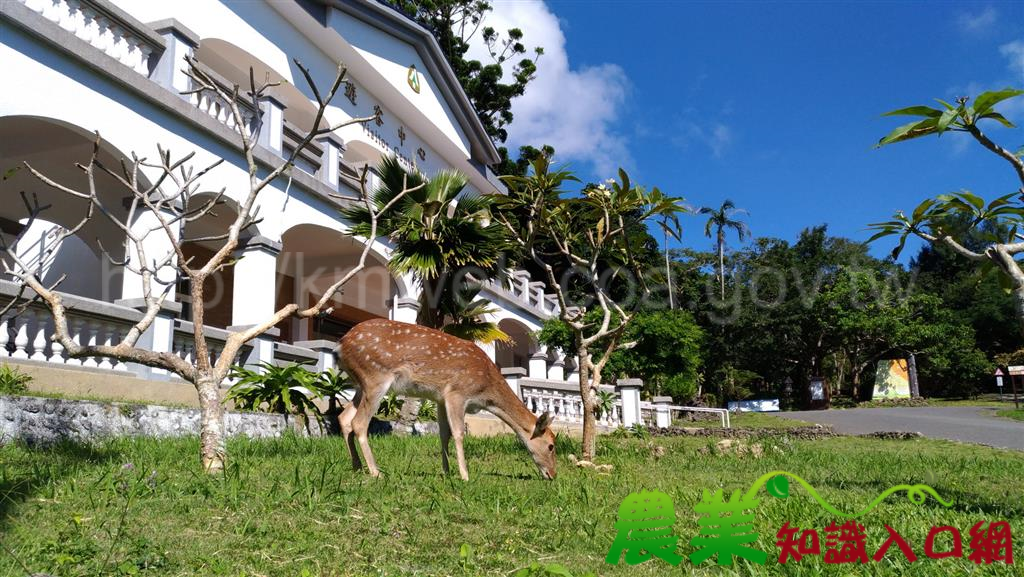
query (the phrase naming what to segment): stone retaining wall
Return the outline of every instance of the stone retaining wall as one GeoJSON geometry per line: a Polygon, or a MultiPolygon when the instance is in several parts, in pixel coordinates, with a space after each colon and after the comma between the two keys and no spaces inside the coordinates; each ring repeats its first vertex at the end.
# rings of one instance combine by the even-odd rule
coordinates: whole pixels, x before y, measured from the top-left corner
{"type": "MultiPolygon", "coordinates": [[[[0,396],[0,443],[16,439],[32,444],[47,444],[65,440],[81,441],[120,436],[144,436],[167,437],[199,434],[200,417],[198,409],[177,408],[162,406],[18,396],[0,396]]],[[[294,426],[295,419],[276,414],[227,412],[225,418],[228,436],[243,435],[254,438],[277,437],[285,431],[300,428],[294,426]]],[[[318,424],[314,420],[310,427],[319,435],[318,424]]]]}

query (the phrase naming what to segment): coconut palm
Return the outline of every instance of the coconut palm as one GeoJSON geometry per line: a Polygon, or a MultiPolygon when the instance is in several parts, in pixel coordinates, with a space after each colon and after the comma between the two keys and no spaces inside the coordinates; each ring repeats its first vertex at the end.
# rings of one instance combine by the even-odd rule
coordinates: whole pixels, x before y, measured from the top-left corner
{"type": "MultiPolygon", "coordinates": [[[[468,284],[505,276],[503,255],[508,244],[503,226],[491,219],[492,197],[465,191],[469,179],[458,171],[442,170],[429,179],[419,172],[407,172],[393,155],[383,159],[376,169],[381,181],[373,194],[373,202],[380,207],[385,206],[405,188],[415,188],[401,199],[392,211],[378,220],[378,233],[387,236],[395,246],[388,267],[396,274],[412,273],[422,285],[419,323],[439,330],[450,324],[467,328],[471,317],[477,319],[476,330],[459,332],[459,336],[487,342],[506,336],[495,325],[479,320],[488,310],[486,301],[463,298],[463,287],[468,284]]],[[[369,234],[370,216],[365,206],[353,206],[342,211],[344,216],[354,223],[353,232],[359,235],[369,234]]]]}
{"type": "Polygon", "coordinates": [[[750,234],[747,224],[734,218],[738,214],[748,214],[746,210],[736,208],[732,200],[726,199],[717,210],[708,206],[700,208],[699,214],[710,215],[705,226],[705,235],[710,239],[714,231],[716,240],[719,265],[718,275],[720,283],[721,300],[725,300],[724,259],[725,234],[728,229],[735,229],[738,239],[742,242],[750,234]]]}

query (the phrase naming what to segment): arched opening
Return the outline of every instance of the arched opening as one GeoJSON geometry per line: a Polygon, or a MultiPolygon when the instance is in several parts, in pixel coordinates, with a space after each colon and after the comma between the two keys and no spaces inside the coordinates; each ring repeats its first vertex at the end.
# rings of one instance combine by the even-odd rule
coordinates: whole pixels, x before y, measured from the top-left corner
{"type": "MultiPolygon", "coordinates": [[[[87,175],[75,164],[87,164],[91,158],[95,136],[82,128],[49,118],[26,116],[0,116],[0,173],[6,176],[0,187],[0,233],[9,245],[20,233],[21,237],[15,248],[20,259],[30,267],[38,267],[44,283],[51,285],[64,275],[59,290],[80,296],[110,302],[121,298],[123,278],[122,269],[109,261],[122,262],[125,255],[125,234],[98,210],[74,236],[57,243],[60,233],[78,225],[86,215],[89,201],[56,190],[40,181],[23,166],[25,162],[54,181],[74,190],[89,192],[87,175]],[[20,195],[24,193],[48,208],[29,226],[27,209],[20,195]]],[[[127,218],[126,200],[132,193],[112,177],[97,169],[95,179],[99,200],[112,216],[122,222],[127,218]]],[[[100,141],[98,160],[110,168],[118,167],[125,156],[108,142],[100,141]]]]}
{"type": "MultiPolygon", "coordinates": [[[[284,105],[281,143],[286,157],[292,153],[300,140],[313,129],[317,110],[312,100],[301,92],[291,80],[286,78],[270,66],[245,50],[227,41],[217,38],[207,38],[202,40],[195,52],[196,59],[223,79],[227,87],[237,83],[242,94],[251,88],[250,69],[257,85],[267,82],[277,84],[266,92],[284,105]]],[[[315,175],[319,171],[323,154],[322,143],[314,141],[296,159],[296,166],[307,173],[315,175]]],[[[243,97],[241,105],[252,108],[243,97]]],[[[327,126],[326,120],[321,119],[320,127],[327,126]]],[[[252,114],[259,115],[261,111],[251,110],[252,114]]],[[[262,130],[275,130],[266,125],[262,130]]]]}
{"type": "Polygon", "coordinates": [[[530,357],[538,349],[536,340],[527,326],[520,322],[512,319],[503,319],[498,323],[498,327],[512,338],[512,342],[497,343],[495,354],[495,362],[499,368],[518,367],[528,369],[530,357]]]}
{"type": "MultiPolygon", "coordinates": [[[[361,243],[337,231],[319,225],[303,224],[290,228],[282,237],[283,248],[278,258],[277,273],[278,291],[277,301],[279,307],[292,302],[304,307],[317,302],[328,288],[356,266],[363,248],[361,243]]],[[[328,302],[329,311],[317,318],[307,320],[293,319],[280,328],[282,340],[296,341],[320,339],[337,340],[357,323],[374,318],[389,318],[392,299],[399,295],[399,287],[380,255],[371,252],[366,263],[366,267],[344,285],[341,292],[328,302]]]]}
{"type": "MultiPolygon", "coordinates": [[[[237,203],[229,199],[222,199],[217,206],[197,220],[187,223],[181,240],[182,252],[193,267],[202,267],[225,243],[224,236],[238,215],[237,203]]],[[[204,282],[203,293],[204,308],[203,317],[204,325],[220,328],[226,328],[232,325],[232,309],[234,290],[234,266],[226,266],[212,273],[204,282]]],[[[176,300],[182,304],[181,319],[193,321],[193,305],[188,278],[181,277],[176,288],[176,300]]],[[[215,197],[211,194],[204,194],[191,197],[186,210],[196,210],[204,206],[215,197]]],[[[246,235],[251,235],[257,232],[251,228],[246,231],[246,235]]]]}
{"type": "Polygon", "coordinates": [[[312,129],[317,107],[288,79],[247,51],[225,40],[217,38],[207,38],[202,40],[195,52],[196,59],[222,77],[229,83],[239,85],[241,91],[247,91],[250,87],[250,67],[257,84],[267,81],[278,84],[269,91],[286,106],[285,119],[300,129],[307,132],[312,129]]]}

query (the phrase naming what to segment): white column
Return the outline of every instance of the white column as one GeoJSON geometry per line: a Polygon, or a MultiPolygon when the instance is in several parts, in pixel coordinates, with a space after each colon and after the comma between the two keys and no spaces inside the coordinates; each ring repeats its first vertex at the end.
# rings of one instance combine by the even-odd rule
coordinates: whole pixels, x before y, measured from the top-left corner
{"type": "Polygon", "coordinates": [[[566,379],[567,381],[575,383],[579,383],[580,377],[578,363],[578,359],[570,359],[566,358],[566,364],[569,364],[571,361],[571,366],[570,371],[566,379]]]}
{"type": "MultiPolygon", "coordinates": [[[[234,286],[232,298],[232,330],[250,327],[267,321],[276,310],[277,264],[277,256],[281,250],[282,244],[262,236],[254,236],[246,241],[244,246],[237,251],[236,255],[238,259],[234,267],[234,286]]],[[[253,350],[245,364],[255,364],[261,362],[273,362],[273,338],[279,335],[278,329],[272,329],[252,342],[253,350]]]]}
{"type": "Polygon", "coordinates": [[[628,427],[641,422],[640,401],[640,390],[643,382],[639,379],[619,379],[615,388],[620,397],[622,405],[622,426],[628,427]]]}
{"type": "Polygon", "coordinates": [[[255,325],[266,321],[275,312],[276,298],[276,287],[277,257],[281,250],[282,244],[262,236],[256,236],[244,241],[245,245],[236,252],[237,261],[234,266],[234,287],[232,297],[232,325],[255,325]]]}
{"type": "Polygon", "coordinates": [[[50,317],[48,309],[38,309],[34,311],[35,323],[35,332],[32,347],[33,351],[30,357],[31,360],[47,361],[46,347],[47,341],[46,334],[46,330],[50,317]]]}
{"type": "Polygon", "coordinates": [[[544,346],[540,346],[537,351],[532,354],[528,362],[529,372],[529,377],[536,379],[548,379],[547,368],[547,348],[544,346]]]}
{"type": "MultiPolygon", "coordinates": [[[[150,230],[154,230],[146,235],[143,245],[147,260],[151,267],[154,261],[161,262],[170,254],[174,252],[172,243],[164,231],[160,229],[159,219],[149,210],[144,207],[139,207],[134,221],[131,225],[132,230],[140,236],[150,230]]],[[[122,278],[121,299],[125,300],[144,299],[142,276],[124,268],[122,278]]],[[[159,296],[168,284],[160,283],[160,279],[171,283],[175,282],[174,261],[172,260],[170,265],[159,271],[151,280],[151,292],[154,297],[159,296]]],[[[126,255],[131,263],[138,263],[137,249],[134,242],[128,241],[126,245],[126,255]]],[[[176,300],[175,289],[170,288],[165,302],[176,300]]],[[[169,213],[165,213],[165,219],[173,216],[169,213]]],[[[172,230],[176,235],[176,230],[172,226],[172,230]]]]}

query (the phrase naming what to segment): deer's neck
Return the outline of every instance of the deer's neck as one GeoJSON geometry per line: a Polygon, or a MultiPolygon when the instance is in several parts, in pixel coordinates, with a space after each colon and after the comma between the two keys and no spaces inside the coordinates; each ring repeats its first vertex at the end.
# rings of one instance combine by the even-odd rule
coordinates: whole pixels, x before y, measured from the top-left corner
{"type": "Polygon", "coordinates": [[[486,408],[510,427],[521,438],[528,439],[531,435],[535,426],[537,418],[513,392],[505,381],[501,379],[500,383],[494,383],[492,398],[486,408]]]}

